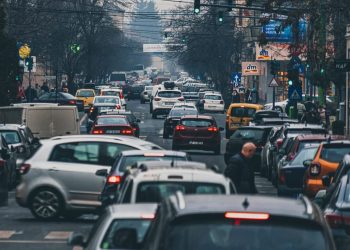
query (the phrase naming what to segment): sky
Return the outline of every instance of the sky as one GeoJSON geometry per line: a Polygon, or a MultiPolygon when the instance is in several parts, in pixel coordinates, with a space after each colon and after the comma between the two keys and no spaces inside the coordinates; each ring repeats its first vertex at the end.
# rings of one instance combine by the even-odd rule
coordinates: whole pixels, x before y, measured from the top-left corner
{"type": "Polygon", "coordinates": [[[172,8],[175,7],[176,3],[168,2],[170,1],[159,0],[155,0],[156,3],[158,8],[160,9],[158,10],[167,10],[172,8]]]}

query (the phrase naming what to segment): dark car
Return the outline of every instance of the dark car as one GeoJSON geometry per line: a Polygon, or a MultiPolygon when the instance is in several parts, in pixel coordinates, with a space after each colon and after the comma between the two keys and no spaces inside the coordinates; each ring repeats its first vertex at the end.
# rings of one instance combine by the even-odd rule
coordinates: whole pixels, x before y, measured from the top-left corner
{"type": "Polygon", "coordinates": [[[205,150],[214,151],[215,154],[220,154],[221,150],[221,136],[220,131],[223,131],[223,128],[219,128],[214,118],[211,116],[196,115],[196,116],[191,115],[187,116],[183,116],[180,120],[178,124],[175,128],[173,136],[172,150],[181,150],[190,149],[205,150]]]}
{"type": "Polygon", "coordinates": [[[283,113],[278,112],[280,111],[272,110],[259,110],[253,115],[251,123],[255,124],[256,125],[263,125],[262,122],[263,122],[263,118],[288,118],[287,114],[283,113]]]}
{"type": "Polygon", "coordinates": [[[326,219],[332,230],[333,236],[338,250],[349,249],[350,243],[350,236],[349,232],[350,224],[350,195],[349,197],[350,189],[350,172],[348,171],[345,175],[341,177],[334,191],[330,197],[329,201],[325,208],[324,213],[326,219]]]}
{"type": "Polygon", "coordinates": [[[11,189],[16,186],[18,174],[16,163],[17,159],[17,155],[16,151],[14,147],[8,144],[4,136],[2,134],[0,137],[0,193],[5,190],[11,189]]]}
{"type": "Polygon", "coordinates": [[[129,120],[125,117],[127,116],[119,115],[100,115],[102,116],[98,116],[92,126],[91,132],[89,133],[94,134],[99,134],[97,135],[104,134],[121,135],[125,135],[134,136],[135,134],[133,128],[128,121],[129,120]]]}
{"type": "Polygon", "coordinates": [[[127,96],[128,100],[140,99],[140,94],[144,91],[145,85],[139,84],[133,84],[135,85],[131,85],[128,90],[128,94],[127,96]]]}
{"type": "Polygon", "coordinates": [[[289,196],[296,197],[301,194],[302,194],[303,190],[302,188],[304,175],[307,168],[304,164],[304,160],[305,161],[313,157],[316,153],[318,146],[314,146],[306,147],[297,154],[289,163],[285,165],[280,167],[277,171],[277,191],[279,196],[289,196]]]}
{"type": "Polygon", "coordinates": [[[163,138],[169,138],[169,135],[172,135],[176,126],[178,125],[178,121],[179,122],[181,117],[185,115],[197,115],[198,113],[198,111],[196,109],[192,108],[180,107],[182,108],[173,108],[169,113],[164,122],[163,134],[163,138]]]}
{"type": "Polygon", "coordinates": [[[262,149],[266,143],[272,127],[266,126],[254,126],[250,127],[239,127],[231,136],[229,140],[226,145],[226,150],[224,158],[227,165],[231,157],[241,151],[243,145],[247,142],[253,142],[256,146],[256,153],[253,159],[255,165],[255,169],[258,170],[260,169],[261,161],[261,153],[262,149]]]}
{"type": "Polygon", "coordinates": [[[133,111],[125,110],[114,110],[110,111],[104,111],[100,112],[100,115],[121,115],[126,116],[131,126],[133,127],[136,138],[140,136],[140,126],[139,128],[140,119],[136,118],[136,116],[131,112],[133,111]]]}
{"type": "Polygon", "coordinates": [[[162,202],[156,213],[156,218],[150,229],[145,241],[145,250],[177,249],[186,250],[237,250],[290,250],[336,250],[335,245],[329,228],[320,210],[305,197],[297,200],[268,197],[232,195],[195,195],[183,196],[180,192],[162,202]]]}
{"type": "Polygon", "coordinates": [[[154,161],[158,160],[163,161],[169,161],[173,160],[178,161],[189,161],[190,157],[187,153],[174,151],[158,150],[147,151],[141,150],[128,150],[124,151],[118,155],[109,173],[107,171],[99,171],[99,175],[106,176],[105,184],[103,190],[101,194],[101,199],[103,206],[105,206],[112,203],[114,199],[120,184],[123,176],[128,167],[131,168],[136,162],[145,161],[154,161]]]}
{"type": "Polygon", "coordinates": [[[46,93],[39,97],[36,101],[36,102],[43,103],[57,103],[61,105],[68,105],[77,106],[77,108],[79,112],[83,112],[84,110],[84,104],[83,100],[80,100],[74,96],[68,93],[62,92],[58,92],[56,96],[56,92],[49,92],[51,93],[46,93]]]}

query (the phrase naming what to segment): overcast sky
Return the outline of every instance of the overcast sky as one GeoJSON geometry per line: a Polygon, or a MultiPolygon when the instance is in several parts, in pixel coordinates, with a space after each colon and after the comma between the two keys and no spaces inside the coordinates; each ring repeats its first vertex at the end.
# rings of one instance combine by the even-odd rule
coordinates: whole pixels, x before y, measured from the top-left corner
{"type": "Polygon", "coordinates": [[[157,2],[157,6],[160,10],[164,10],[173,8],[176,4],[177,3],[168,2],[170,1],[159,0],[155,0],[156,4],[157,2]]]}

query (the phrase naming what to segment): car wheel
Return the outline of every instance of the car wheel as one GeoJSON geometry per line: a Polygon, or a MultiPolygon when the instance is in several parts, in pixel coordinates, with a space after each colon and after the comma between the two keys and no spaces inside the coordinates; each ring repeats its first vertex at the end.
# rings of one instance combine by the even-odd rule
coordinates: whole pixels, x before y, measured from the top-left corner
{"type": "Polygon", "coordinates": [[[61,196],[58,192],[53,189],[49,188],[41,188],[33,193],[30,198],[29,201],[29,207],[31,211],[32,214],[37,218],[43,220],[49,220],[57,218],[61,215],[63,208],[63,200],[61,196]]]}
{"type": "Polygon", "coordinates": [[[168,139],[169,138],[169,134],[165,128],[163,132],[163,137],[164,139],[168,139]]]}
{"type": "Polygon", "coordinates": [[[157,119],[157,115],[154,113],[152,113],[152,119],[157,119]]]}
{"type": "Polygon", "coordinates": [[[216,155],[220,155],[221,153],[221,149],[220,145],[216,147],[214,151],[215,156],[216,155]]]}

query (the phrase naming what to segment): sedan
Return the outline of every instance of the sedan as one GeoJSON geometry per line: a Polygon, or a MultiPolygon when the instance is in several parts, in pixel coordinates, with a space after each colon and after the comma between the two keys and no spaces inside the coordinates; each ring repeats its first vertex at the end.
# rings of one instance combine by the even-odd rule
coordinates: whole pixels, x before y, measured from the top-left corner
{"type": "Polygon", "coordinates": [[[122,115],[100,115],[102,116],[98,116],[92,126],[91,133],[92,134],[112,134],[125,135],[134,136],[135,135],[133,127],[132,127],[128,121],[127,117],[122,115]]]}
{"type": "Polygon", "coordinates": [[[84,111],[84,101],[79,99],[68,93],[62,92],[58,92],[56,96],[56,92],[50,92],[40,96],[36,102],[45,103],[57,103],[61,105],[68,105],[77,106],[79,112],[80,110],[80,112],[84,111]]]}
{"type": "Polygon", "coordinates": [[[178,123],[181,117],[185,115],[197,115],[198,113],[197,109],[191,107],[189,108],[184,107],[176,108],[174,108],[176,107],[172,108],[169,114],[165,120],[164,123],[163,134],[163,138],[169,138],[169,135],[172,135],[174,130],[178,123]]]}

